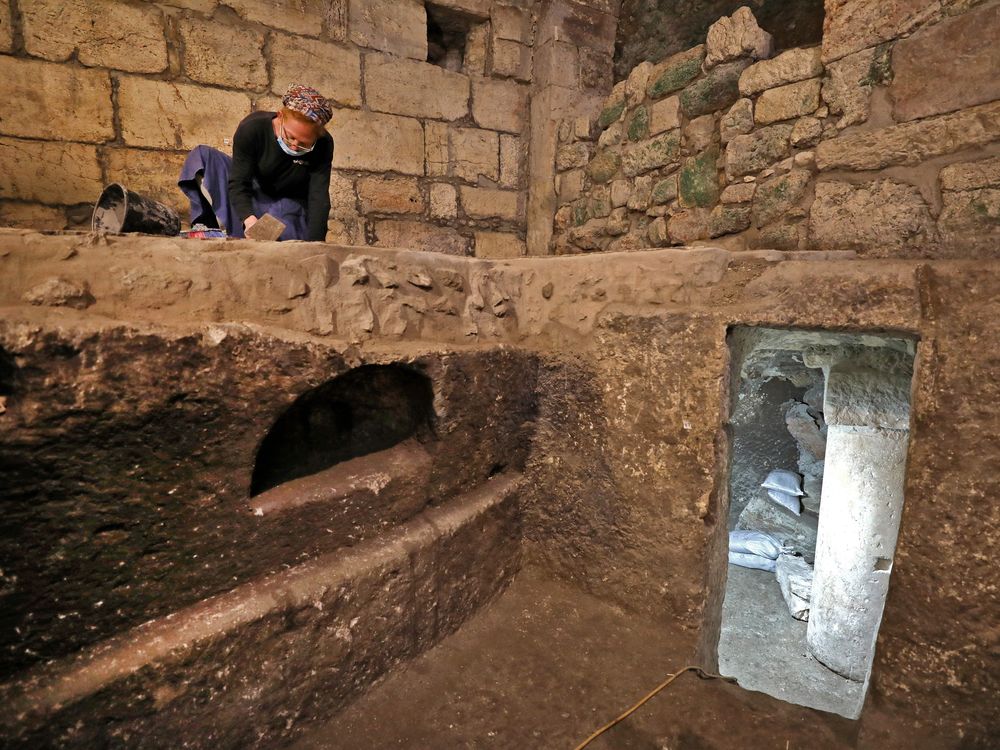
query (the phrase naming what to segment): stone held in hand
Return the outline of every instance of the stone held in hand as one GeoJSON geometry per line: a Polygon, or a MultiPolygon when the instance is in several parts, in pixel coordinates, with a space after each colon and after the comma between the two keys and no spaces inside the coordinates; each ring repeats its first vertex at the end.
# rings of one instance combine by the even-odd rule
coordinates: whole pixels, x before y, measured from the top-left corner
{"type": "Polygon", "coordinates": [[[270,214],[265,212],[245,233],[246,238],[261,241],[276,241],[280,237],[286,226],[285,224],[270,214]]]}

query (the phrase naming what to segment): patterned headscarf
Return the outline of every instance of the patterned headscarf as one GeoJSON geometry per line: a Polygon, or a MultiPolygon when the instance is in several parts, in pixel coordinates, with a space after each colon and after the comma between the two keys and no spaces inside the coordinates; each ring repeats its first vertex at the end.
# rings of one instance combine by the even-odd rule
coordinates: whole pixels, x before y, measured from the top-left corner
{"type": "Polygon", "coordinates": [[[292,84],[288,88],[282,99],[283,106],[301,114],[320,125],[325,125],[331,120],[333,112],[329,102],[316,89],[300,84],[292,84]]]}

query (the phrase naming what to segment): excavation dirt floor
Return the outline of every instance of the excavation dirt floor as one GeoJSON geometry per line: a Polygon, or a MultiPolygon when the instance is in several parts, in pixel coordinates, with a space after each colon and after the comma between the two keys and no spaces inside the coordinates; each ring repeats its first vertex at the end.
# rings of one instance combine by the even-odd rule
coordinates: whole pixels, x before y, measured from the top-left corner
{"type": "MultiPolygon", "coordinates": [[[[618,715],[678,668],[685,666],[664,626],[635,616],[583,592],[524,573],[499,600],[463,626],[461,630],[380,684],[327,724],[313,729],[294,746],[295,750],[365,750],[369,748],[572,749],[598,727],[618,715]]],[[[587,749],[698,750],[712,748],[853,748],[856,725],[842,718],[793,705],[716,680],[703,680],[688,672],[626,720],[593,742],[587,749]]]]}

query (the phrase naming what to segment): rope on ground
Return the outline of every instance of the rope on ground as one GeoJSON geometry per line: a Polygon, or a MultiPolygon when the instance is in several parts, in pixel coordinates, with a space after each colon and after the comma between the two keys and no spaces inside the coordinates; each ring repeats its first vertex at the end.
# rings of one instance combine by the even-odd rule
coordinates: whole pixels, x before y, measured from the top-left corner
{"type": "Polygon", "coordinates": [[[736,683],[734,679],[705,671],[697,666],[686,666],[663,681],[630,708],[616,718],[594,732],[585,740],[574,748],[574,750],[583,750],[593,741],[629,716],[667,687],[682,674],[689,671],[694,671],[702,679],[721,679],[727,682],[736,683]]]}

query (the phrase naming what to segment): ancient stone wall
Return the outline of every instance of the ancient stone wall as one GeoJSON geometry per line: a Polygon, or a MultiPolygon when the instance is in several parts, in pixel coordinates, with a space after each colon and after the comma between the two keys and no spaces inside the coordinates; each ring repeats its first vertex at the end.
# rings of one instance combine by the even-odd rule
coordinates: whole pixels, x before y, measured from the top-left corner
{"type": "Polygon", "coordinates": [[[311,83],[337,104],[330,130],[336,142],[329,238],[333,242],[433,249],[452,254],[523,255],[527,120],[534,26],[531,2],[476,0],[328,0],[322,2],[239,0],[167,0],[155,3],[132,3],[115,0],[16,0],[0,8],[0,91],[6,103],[0,128],[0,224],[52,229],[89,225],[91,208],[105,183],[116,182],[175,207],[187,218],[187,205],[175,182],[187,150],[202,143],[227,151],[237,123],[252,110],[275,110],[289,82],[311,83]],[[428,16],[466,32],[464,54],[452,52],[435,65],[428,60],[428,16]]]}
{"type": "Polygon", "coordinates": [[[1000,32],[1000,3],[927,5],[923,12],[895,10],[883,16],[864,3],[844,2],[828,7],[823,47],[790,49],[772,58],[773,42],[745,8],[712,26],[705,43],[655,64],[643,62],[615,87],[597,114],[562,123],[557,157],[559,208],[555,221],[557,253],[686,244],[712,239],[734,249],[760,248],[855,251],[872,256],[946,257],[996,253],[1000,245],[1000,109],[995,40],[1000,32]]]}

